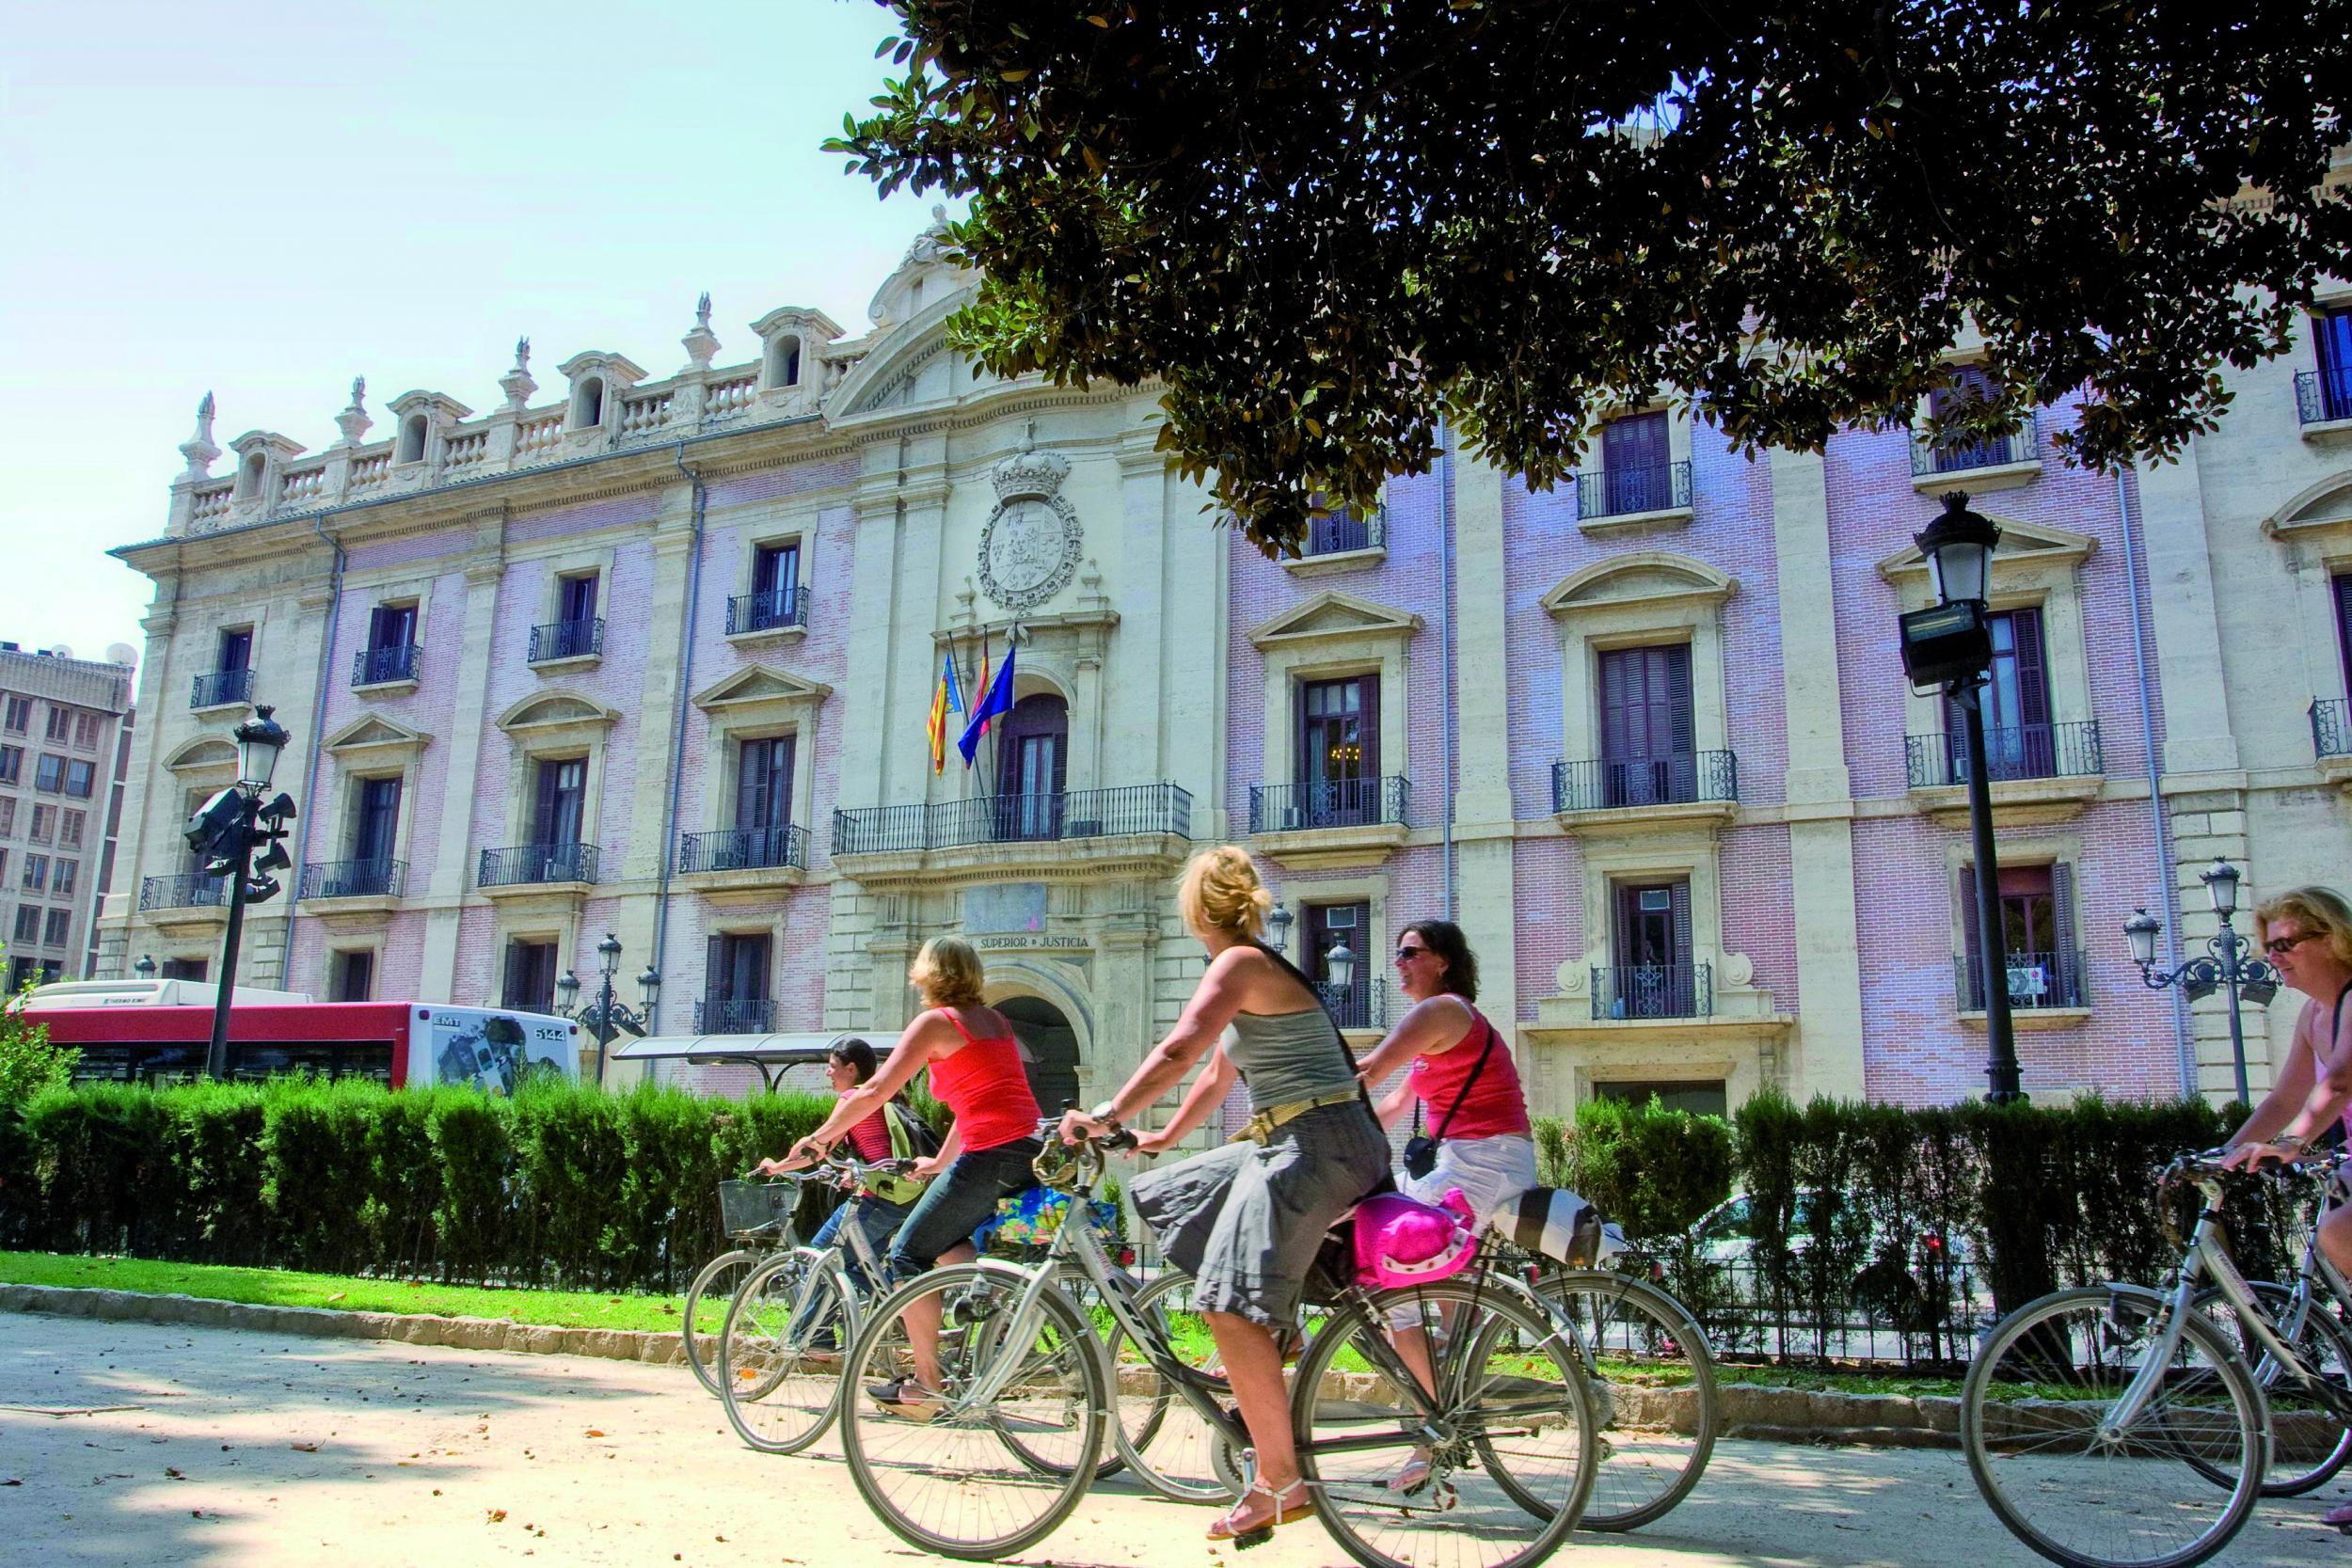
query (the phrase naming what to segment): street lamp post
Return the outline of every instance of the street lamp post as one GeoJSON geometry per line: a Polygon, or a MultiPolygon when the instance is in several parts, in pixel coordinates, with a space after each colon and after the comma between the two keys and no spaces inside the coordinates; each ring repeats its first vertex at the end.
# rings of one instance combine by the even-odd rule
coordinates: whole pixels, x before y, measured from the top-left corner
{"type": "Polygon", "coordinates": [[[238,780],[207,801],[191,819],[183,833],[192,849],[206,858],[206,874],[230,878],[230,895],[205,1073],[215,1078],[226,1076],[228,1030],[246,906],[276,896],[281,886],[269,873],[292,865],[283,845],[285,823],[296,814],[294,800],[282,793],[264,806],[261,798],[268,790],[278,757],[291,737],[275,720],[273,706],[262,705],[232,732],[238,758],[238,780]],[[267,847],[259,863],[252,858],[255,847],[267,847]]]}
{"type": "Polygon", "coordinates": [[[151,982],[154,980],[158,973],[158,966],[151,955],[143,955],[133,966],[134,972],[142,982],[151,982]]]}
{"type": "Polygon", "coordinates": [[[1286,953],[1288,934],[1296,917],[1284,906],[1278,902],[1267,916],[1266,924],[1270,933],[1270,944],[1277,953],[1286,953]]]}
{"type": "Polygon", "coordinates": [[[596,1083],[603,1084],[607,1051],[612,1040],[622,1033],[643,1037],[651,1028],[660,981],[659,974],[649,966],[636,977],[641,988],[641,1007],[633,1011],[614,997],[613,988],[623,946],[610,931],[596,946],[601,964],[597,998],[583,1007],[577,1006],[581,983],[568,968],[557,984],[559,1014],[576,1021],[597,1041],[596,1083]]]}
{"type": "Polygon", "coordinates": [[[2149,989],[2159,990],[2178,983],[2191,1004],[2226,988],[2236,1098],[2240,1103],[2251,1103],[2240,1007],[2242,999],[2265,1007],[2276,995],[2280,982],[2276,970],[2262,958],[2254,957],[2254,944],[2235,932],[2233,922],[2241,872],[2218,857],[2200,877],[2207,890],[2219,924],[2216,936],[2208,940],[2209,956],[2191,958],[2168,973],[2155,966],[2156,941],[2163,924],[2141,907],[2123,924],[2130,953],[2149,989]]]}
{"type": "Polygon", "coordinates": [[[1937,684],[1961,711],[1974,865],[1979,973],[1988,1031],[1988,1100],[2000,1104],[2024,1100],[2010,1009],[2005,934],[1997,895],[1997,867],[1981,702],[1992,653],[1986,609],[1991,561],[2001,532],[1990,520],[1968,510],[1963,491],[1943,497],[1944,511],[1915,541],[1924,557],[1939,603],[1900,617],[1901,641],[1906,670],[1915,686],[1937,684]]]}

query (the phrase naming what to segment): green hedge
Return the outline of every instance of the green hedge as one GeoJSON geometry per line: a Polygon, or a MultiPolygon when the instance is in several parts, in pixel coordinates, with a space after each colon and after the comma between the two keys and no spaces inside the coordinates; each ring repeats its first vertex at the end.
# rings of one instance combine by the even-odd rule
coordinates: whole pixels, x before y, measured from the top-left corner
{"type": "Polygon", "coordinates": [[[293,1078],[259,1085],[214,1083],[160,1089],[105,1084],[40,1092],[19,1110],[0,1108],[0,1245],[204,1262],[606,1290],[678,1290],[723,1244],[714,1187],[817,1126],[831,1100],[796,1094],[726,1102],[653,1087],[614,1095],[579,1085],[537,1084],[509,1101],[453,1087],[394,1093],[366,1083],[293,1078]]]}

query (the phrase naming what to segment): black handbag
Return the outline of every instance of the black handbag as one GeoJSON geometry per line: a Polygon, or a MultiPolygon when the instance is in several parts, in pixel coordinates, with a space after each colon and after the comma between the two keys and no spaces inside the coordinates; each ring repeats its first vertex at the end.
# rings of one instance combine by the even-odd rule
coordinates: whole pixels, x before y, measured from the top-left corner
{"type": "MultiPolygon", "coordinates": [[[[1405,1144],[1401,1156],[1401,1163],[1407,1175],[1416,1179],[1425,1178],[1434,1169],[1439,1146],[1443,1139],[1445,1132],[1483,1072],[1496,1037],[1496,1031],[1482,1018],[1481,1022],[1486,1030],[1486,1038],[1472,1070],[1433,1134],[1422,1134],[1417,1131],[1405,1144]]],[[[1420,1122],[1420,1108],[1417,1101],[1414,1116],[1416,1129],[1420,1122]]]]}

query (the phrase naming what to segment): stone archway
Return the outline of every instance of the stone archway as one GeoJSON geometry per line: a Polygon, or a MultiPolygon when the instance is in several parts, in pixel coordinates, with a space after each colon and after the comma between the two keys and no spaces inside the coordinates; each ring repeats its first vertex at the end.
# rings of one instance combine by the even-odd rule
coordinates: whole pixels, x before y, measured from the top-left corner
{"type": "Polygon", "coordinates": [[[1079,1054],[1075,1032],[1063,1012],[1052,1003],[1031,995],[1010,996],[993,1005],[1005,1016],[1024,1048],[1030,1085],[1042,1112],[1051,1117],[1079,1099],[1079,1054]]]}

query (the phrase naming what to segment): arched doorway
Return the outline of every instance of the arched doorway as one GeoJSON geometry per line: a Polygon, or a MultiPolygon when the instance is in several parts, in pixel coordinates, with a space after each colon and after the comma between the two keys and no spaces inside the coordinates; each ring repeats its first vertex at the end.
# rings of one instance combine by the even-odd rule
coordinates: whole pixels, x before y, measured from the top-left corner
{"type": "Polygon", "coordinates": [[[1078,1100],[1078,1053],[1074,1031],[1060,1009],[1048,1001],[1029,996],[1014,996],[993,1004],[1010,1024],[1025,1051],[1028,1079],[1041,1109],[1051,1117],[1078,1100]]]}

